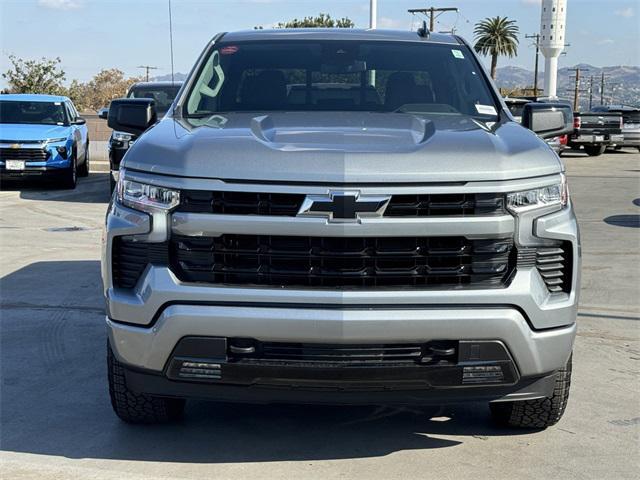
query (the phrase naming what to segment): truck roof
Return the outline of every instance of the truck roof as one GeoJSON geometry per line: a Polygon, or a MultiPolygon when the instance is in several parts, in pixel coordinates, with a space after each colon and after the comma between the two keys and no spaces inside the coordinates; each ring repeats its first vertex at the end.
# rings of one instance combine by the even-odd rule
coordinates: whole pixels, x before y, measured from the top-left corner
{"type": "Polygon", "coordinates": [[[248,30],[224,33],[218,40],[228,42],[276,40],[288,39],[297,40],[360,40],[383,41],[409,41],[458,45],[463,43],[456,35],[436,33],[432,32],[426,37],[420,37],[417,32],[405,30],[367,29],[339,28],[295,28],[293,29],[264,29],[248,30]]]}
{"type": "Polygon", "coordinates": [[[63,102],[69,100],[66,96],[55,95],[39,94],[4,94],[0,96],[0,100],[17,101],[45,102],[63,102]]]}
{"type": "Polygon", "coordinates": [[[169,87],[174,86],[179,87],[185,82],[177,80],[173,82],[169,80],[170,81],[157,81],[141,82],[137,82],[129,88],[140,87],[169,87]]]}

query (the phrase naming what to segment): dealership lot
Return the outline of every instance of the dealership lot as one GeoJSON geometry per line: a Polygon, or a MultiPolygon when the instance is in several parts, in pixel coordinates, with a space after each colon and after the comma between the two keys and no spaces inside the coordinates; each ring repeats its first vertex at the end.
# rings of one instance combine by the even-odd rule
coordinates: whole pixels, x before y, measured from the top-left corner
{"type": "Polygon", "coordinates": [[[0,194],[0,297],[2,309],[0,327],[0,422],[0,461],[6,478],[215,478],[495,478],[637,478],[640,423],[640,153],[629,150],[592,157],[570,152],[564,158],[581,228],[583,245],[583,280],[571,399],[565,416],[557,426],[538,432],[499,429],[491,425],[485,404],[417,409],[359,407],[254,406],[190,402],[183,423],[167,426],[139,427],[122,424],[110,410],[106,380],[104,317],[99,264],[101,227],[108,200],[108,174],[94,172],[73,191],[55,190],[39,186],[9,185],[0,194]]]}

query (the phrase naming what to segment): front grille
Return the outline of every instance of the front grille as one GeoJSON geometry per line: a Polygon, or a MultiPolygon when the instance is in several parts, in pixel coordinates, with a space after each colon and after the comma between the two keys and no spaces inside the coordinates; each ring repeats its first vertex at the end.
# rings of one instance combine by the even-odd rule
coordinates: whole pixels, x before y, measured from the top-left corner
{"type": "Polygon", "coordinates": [[[485,215],[492,215],[505,214],[504,196],[495,194],[477,194],[429,194],[407,195],[394,195],[391,200],[385,212],[385,216],[396,217],[456,216],[485,215]]]}
{"type": "MultiPolygon", "coordinates": [[[[306,196],[302,194],[266,193],[246,192],[189,190],[182,190],[181,195],[181,202],[177,209],[178,212],[223,214],[232,215],[251,215],[296,216],[306,196]]],[[[499,194],[472,193],[467,194],[393,195],[385,212],[385,216],[395,217],[458,216],[487,215],[498,215],[505,214],[504,197],[499,194]]]]}
{"type": "Polygon", "coordinates": [[[182,190],[181,195],[181,202],[176,211],[182,212],[223,214],[232,215],[258,215],[291,216],[296,215],[304,199],[304,195],[291,194],[218,191],[182,190]]]}
{"type": "Polygon", "coordinates": [[[0,159],[4,161],[9,160],[39,161],[46,161],[49,156],[49,152],[45,149],[33,148],[19,148],[15,149],[11,148],[0,148],[0,159]]]}
{"type": "Polygon", "coordinates": [[[258,358],[262,360],[273,360],[306,362],[367,363],[404,362],[414,362],[419,361],[423,353],[422,345],[418,344],[374,345],[345,345],[290,343],[261,342],[257,348],[257,353],[249,358],[258,358]]]}
{"type": "Polygon", "coordinates": [[[512,239],[470,240],[463,237],[366,237],[362,238],[235,235],[228,234],[218,237],[198,237],[172,236],[170,247],[171,268],[182,281],[218,284],[340,288],[345,287],[426,287],[430,286],[463,287],[500,287],[505,284],[513,270],[515,262],[512,239]]]}
{"type": "Polygon", "coordinates": [[[570,242],[562,242],[555,246],[532,248],[520,248],[518,252],[518,266],[525,267],[531,267],[535,266],[543,279],[550,293],[569,293],[571,289],[572,261],[572,250],[570,242]]]}
{"type": "Polygon", "coordinates": [[[264,342],[248,338],[240,339],[229,339],[229,350],[227,356],[229,362],[244,361],[266,363],[280,363],[291,365],[298,363],[310,363],[326,365],[334,364],[363,365],[408,364],[444,364],[457,362],[458,354],[458,341],[432,341],[425,343],[395,344],[334,344],[312,343],[264,342]]]}
{"type": "Polygon", "coordinates": [[[112,253],[112,268],[113,286],[123,288],[132,288],[134,287],[148,264],[155,264],[168,265],[168,247],[167,243],[151,243],[135,242],[118,237],[113,240],[112,253]]]}

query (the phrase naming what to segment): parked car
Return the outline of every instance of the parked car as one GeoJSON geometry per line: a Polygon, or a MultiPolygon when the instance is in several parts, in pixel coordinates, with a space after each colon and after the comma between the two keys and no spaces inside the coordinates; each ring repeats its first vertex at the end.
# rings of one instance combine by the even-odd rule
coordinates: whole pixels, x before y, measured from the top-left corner
{"type": "MultiPolygon", "coordinates": [[[[549,103],[551,100],[547,98],[525,97],[504,97],[503,99],[509,110],[514,117],[515,120],[520,123],[522,120],[522,113],[526,104],[538,101],[544,103],[549,103]]],[[[559,156],[567,147],[567,135],[555,137],[545,139],[547,143],[559,156]]],[[[556,100],[562,103],[566,103],[566,101],[560,100],[556,100]]],[[[571,105],[568,102],[567,105],[571,105]]]]}
{"type": "Polygon", "coordinates": [[[72,189],[76,187],[77,176],[87,176],[89,172],[89,139],[85,120],[80,117],[75,107],[69,98],[62,96],[27,94],[0,94],[0,178],[5,179],[44,177],[53,178],[63,187],[72,189]]]}
{"type": "Polygon", "coordinates": [[[620,114],[622,117],[622,129],[623,141],[617,144],[616,148],[628,147],[640,149],[640,108],[631,106],[621,105],[612,105],[608,106],[597,106],[592,109],[593,112],[604,112],[620,114]]]}
{"type": "MultiPolygon", "coordinates": [[[[158,117],[163,116],[170,107],[183,82],[140,82],[131,86],[127,93],[126,98],[146,98],[153,99],[158,117]]],[[[127,132],[113,131],[110,137],[108,145],[109,159],[111,176],[110,180],[111,192],[114,189],[120,163],[124,155],[136,137],[127,132]]],[[[103,108],[98,112],[100,118],[106,119],[108,115],[108,108],[103,108]]]]}
{"type": "Polygon", "coordinates": [[[102,269],[107,308],[109,389],[114,412],[126,422],[165,422],[179,417],[187,398],[266,403],[417,404],[487,400],[497,421],[510,426],[544,428],[560,420],[568,400],[580,276],[579,233],[561,161],[542,140],[573,131],[571,108],[563,104],[528,103],[522,111],[522,125],[513,121],[472,47],[458,36],[377,30],[278,29],[219,34],[208,43],[170,111],[158,122],[153,101],[139,98],[113,100],[109,111],[109,127],[139,136],[123,160],[118,185],[107,214],[102,269]],[[351,89],[322,88],[332,83],[359,84],[357,95],[351,89]],[[306,84],[304,97],[290,85],[306,84]]]}
{"type": "Polygon", "coordinates": [[[574,115],[574,132],[569,138],[569,147],[575,149],[582,147],[589,156],[598,156],[602,154],[607,147],[614,147],[623,142],[622,127],[622,115],[619,113],[608,113],[600,112],[594,113],[576,112],[574,115]]]}

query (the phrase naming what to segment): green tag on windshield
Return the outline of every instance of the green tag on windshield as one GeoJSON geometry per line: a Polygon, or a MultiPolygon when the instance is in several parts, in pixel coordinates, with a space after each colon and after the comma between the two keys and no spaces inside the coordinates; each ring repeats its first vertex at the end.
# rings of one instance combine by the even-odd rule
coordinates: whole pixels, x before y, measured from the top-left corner
{"type": "Polygon", "coordinates": [[[452,53],[454,57],[460,59],[464,59],[464,56],[461,50],[453,49],[452,48],[452,53]]]}

